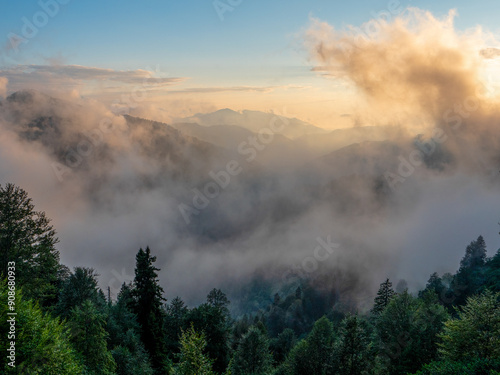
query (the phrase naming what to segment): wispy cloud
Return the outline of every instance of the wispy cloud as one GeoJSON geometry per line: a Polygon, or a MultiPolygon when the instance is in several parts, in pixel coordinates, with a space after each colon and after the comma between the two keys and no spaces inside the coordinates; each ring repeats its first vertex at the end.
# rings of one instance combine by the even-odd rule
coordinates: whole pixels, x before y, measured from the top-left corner
{"type": "Polygon", "coordinates": [[[9,79],[10,83],[10,89],[14,91],[21,89],[30,88],[46,89],[51,87],[63,90],[80,90],[84,87],[95,83],[108,86],[112,83],[126,86],[131,85],[140,85],[145,89],[158,89],[163,88],[181,83],[188,79],[187,77],[165,77],[153,71],[140,69],[134,70],[117,70],[83,66],[77,65],[19,65],[14,67],[0,71],[0,75],[9,79]]]}
{"type": "Polygon", "coordinates": [[[283,86],[239,86],[217,87],[198,87],[188,88],[177,90],[168,90],[168,93],[206,93],[229,92],[262,92],[266,93],[274,91],[278,89],[302,89],[306,88],[305,86],[291,85],[287,85],[283,86]]]}
{"type": "Polygon", "coordinates": [[[155,73],[151,71],[139,69],[135,70],[117,70],[83,66],[77,65],[62,65],[58,66],[48,65],[22,65],[8,71],[6,71],[12,74],[35,74],[54,75],[79,80],[88,80],[113,81],[130,84],[142,84],[145,79],[152,79],[156,85],[170,85],[185,81],[188,78],[182,77],[155,77],[155,73]]]}

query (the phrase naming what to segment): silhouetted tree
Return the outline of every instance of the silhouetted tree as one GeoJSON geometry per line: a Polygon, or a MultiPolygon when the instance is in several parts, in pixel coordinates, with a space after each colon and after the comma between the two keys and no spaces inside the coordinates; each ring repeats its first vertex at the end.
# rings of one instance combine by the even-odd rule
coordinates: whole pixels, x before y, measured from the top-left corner
{"type": "Polygon", "coordinates": [[[229,342],[231,322],[230,321],[227,306],[229,302],[224,293],[218,290],[215,294],[213,289],[207,297],[207,302],[189,311],[185,321],[189,324],[193,324],[195,330],[199,332],[204,331],[207,342],[207,352],[210,358],[214,361],[213,366],[214,371],[220,373],[224,372],[229,362],[229,350],[230,352],[229,342]]]}
{"type": "Polygon", "coordinates": [[[341,323],[339,334],[339,342],[336,346],[337,361],[339,368],[338,375],[350,375],[363,374],[370,367],[370,339],[367,330],[360,317],[356,315],[347,315],[341,323]]]}
{"type": "Polygon", "coordinates": [[[333,328],[332,324],[326,317],[322,317],[315,323],[313,328],[306,339],[301,340],[291,351],[286,362],[283,367],[287,368],[288,373],[295,375],[309,374],[312,375],[329,375],[335,373],[333,352],[334,344],[333,328]]]}
{"type": "Polygon", "coordinates": [[[232,366],[232,375],[267,375],[272,368],[272,356],[269,351],[269,343],[268,339],[264,333],[256,327],[251,327],[243,337],[234,356],[232,366]]]}
{"type": "Polygon", "coordinates": [[[132,299],[130,303],[132,311],[136,314],[140,329],[141,340],[150,356],[152,366],[156,374],[163,374],[169,365],[163,329],[165,314],[163,307],[163,290],[159,284],[157,272],[160,270],[153,265],[157,258],[152,255],[148,246],[145,251],[141,247],[136,256],[136,263],[134,285],[131,295],[132,299]]]}
{"type": "Polygon", "coordinates": [[[54,229],[44,212],[35,211],[33,201],[24,190],[12,184],[6,184],[3,188],[0,184],[0,277],[7,277],[7,262],[15,262],[16,274],[16,280],[18,284],[23,286],[24,297],[36,299],[44,306],[48,303],[55,300],[60,269],[59,254],[55,247],[58,240],[54,229]]]}
{"type": "Polygon", "coordinates": [[[99,308],[103,309],[105,305],[105,301],[99,291],[97,278],[98,276],[92,268],[76,267],[73,273],[63,282],[60,293],[58,303],[55,310],[57,314],[63,317],[68,317],[74,307],[81,306],[85,301],[90,300],[99,308]]]}
{"type": "Polygon", "coordinates": [[[452,289],[455,297],[454,304],[457,305],[461,305],[465,304],[467,297],[477,293],[481,288],[484,283],[484,277],[486,257],[486,245],[482,236],[479,236],[477,240],[472,242],[467,246],[465,254],[460,263],[460,267],[453,280],[452,289]]]}
{"type": "Polygon", "coordinates": [[[379,315],[383,311],[390,301],[396,294],[392,288],[392,284],[388,277],[385,282],[381,283],[376,297],[374,301],[374,305],[371,311],[372,315],[379,315]]]}

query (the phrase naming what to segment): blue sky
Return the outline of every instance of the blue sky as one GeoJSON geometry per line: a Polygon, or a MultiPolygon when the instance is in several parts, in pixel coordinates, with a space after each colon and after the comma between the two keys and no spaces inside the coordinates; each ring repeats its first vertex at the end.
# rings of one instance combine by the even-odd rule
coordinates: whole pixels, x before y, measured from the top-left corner
{"type": "MultiPolygon", "coordinates": [[[[320,18],[337,27],[347,24],[359,25],[381,11],[388,9],[390,1],[359,1],[353,2],[329,0],[309,1],[256,1],[244,0],[231,11],[224,12],[222,22],[211,0],[177,1],[168,0],[120,1],[71,0],[65,5],[60,5],[60,10],[39,32],[28,44],[22,46],[22,52],[15,55],[11,63],[30,64],[44,64],[44,58],[58,58],[62,63],[118,69],[139,69],[158,64],[169,67],[174,75],[192,76],[212,68],[229,67],[289,66],[300,65],[303,58],[294,49],[295,35],[308,25],[309,16],[320,18]]],[[[401,6],[415,6],[430,10],[437,15],[444,14],[451,8],[458,9],[457,27],[462,29],[480,24],[494,31],[498,28],[498,2],[490,1],[471,2],[467,1],[429,1],[401,0],[401,6]]],[[[24,0],[12,2],[2,1],[0,16],[0,34],[6,44],[9,31],[21,35],[22,16],[30,20],[41,8],[37,1],[24,0]]]]}
{"type": "MultiPolygon", "coordinates": [[[[186,87],[231,86],[317,85],[323,85],[310,71],[311,65],[300,43],[300,33],[308,27],[310,17],[316,17],[338,28],[351,24],[358,26],[391,7],[397,7],[399,1],[357,1],[353,2],[332,0],[297,1],[275,0],[219,0],[233,9],[224,13],[222,21],[212,0],[147,0],[143,1],[113,0],[66,0],[68,4],[60,5],[58,10],[28,43],[21,44],[17,52],[3,48],[0,62],[4,68],[19,65],[65,64],[117,70],[132,70],[158,67],[162,73],[172,77],[186,77],[186,87]]],[[[458,9],[457,28],[462,30],[479,25],[494,32],[499,32],[497,18],[500,5],[493,0],[473,2],[463,1],[400,0],[400,7],[414,6],[428,10],[440,18],[453,8],[458,9]]],[[[0,4],[0,36],[3,40],[2,45],[7,47],[9,32],[22,36],[23,17],[31,21],[42,8],[40,3],[49,4],[53,1],[4,1],[0,4]]]]}

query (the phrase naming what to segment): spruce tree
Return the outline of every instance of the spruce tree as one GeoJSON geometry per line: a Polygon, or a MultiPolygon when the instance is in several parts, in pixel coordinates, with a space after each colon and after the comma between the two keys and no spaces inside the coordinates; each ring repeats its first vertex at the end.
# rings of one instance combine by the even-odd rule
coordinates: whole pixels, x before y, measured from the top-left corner
{"type": "Polygon", "coordinates": [[[74,308],[82,305],[85,301],[90,300],[103,311],[105,305],[105,301],[99,293],[99,290],[97,278],[98,276],[92,268],[79,267],[75,267],[74,271],[62,284],[61,290],[58,303],[55,309],[55,312],[62,317],[67,318],[72,310],[74,308]]]}
{"type": "Polygon", "coordinates": [[[117,302],[109,307],[109,312],[107,326],[107,330],[109,333],[108,344],[117,365],[116,375],[152,375],[153,373],[148,355],[140,338],[140,328],[135,315],[128,309],[128,302],[130,301],[131,287],[124,283],[118,295],[117,302]]]}
{"type": "Polygon", "coordinates": [[[156,374],[163,374],[168,366],[167,353],[163,331],[165,313],[163,307],[163,290],[159,284],[157,271],[160,270],[153,265],[157,258],[152,255],[148,246],[145,251],[141,247],[136,256],[136,263],[134,284],[134,288],[131,293],[131,309],[136,314],[138,322],[141,328],[141,339],[146,349],[150,356],[152,366],[156,374]]]}
{"type": "Polygon", "coordinates": [[[371,311],[374,316],[379,315],[383,311],[390,301],[394,296],[396,294],[392,288],[392,284],[388,277],[385,282],[381,283],[376,297],[374,301],[374,306],[371,311]]]}
{"type": "Polygon", "coordinates": [[[465,254],[460,263],[460,267],[457,273],[454,277],[452,287],[455,298],[453,303],[456,305],[461,305],[465,304],[468,297],[477,293],[481,288],[485,282],[484,278],[486,258],[486,245],[482,236],[479,236],[477,240],[472,242],[467,246],[465,254]]]}
{"type": "Polygon", "coordinates": [[[107,342],[108,334],[105,329],[105,316],[97,310],[96,306],[88,299],[80,305],[74,308],[70,317],[69,324],[71,328],[71,342],[80,355],[87,372],[94,375],[110,375],[115,374],[116,364],[112,356],[107,347],[107,342]]]}
{"type": "Polygon", "coordinates": [[[269,350],[269,342],[267,337],[256,327],[251,327],[247,333],[243,337],[233,359],[231,375],[265,375],[269,373],[272,368],[272,356],[269,350]]]}
{"type": "Polygon", "coordinates": [[[186,327],[185,326],[186,317],[188,313],[188,309],[185,304],[180,297],[175,297],[166,308],[166,315],[164,323],[164,330],[166,339],[166,343],[168,350],[170,354],[177,354],[180,350],[180,346],[179,339],[182,333],[182,329],[186,327]]]}
{"type": "Polygon", "coordinates": [[[209,356],[214,362],[213,367],[214,371],[221,373],[225,371],[229,362],[229,352],[230,348],[229,344],[230,326],[229,313],[227,307],[229,303],[224,293],[216,290],[212,290],[207,297],[207,302],[189,311],[186,317],[186,323],[193,323],[196,330],[205,332],[207,343],[207,352],[209,356]]]}
{"type": "Polygon", "coordinates": [[[289,373],[295,375],[309,374],[314,375],[332,375],[335,373],[334,362],[334,337],[333,324],[325,317],[321,317],[314,325],[312,330],[309,334],[306,339],[301,340],[291,351],[283,367],[290,369],[289,373]]]}
{"type": "Polygon", "coordinates": [[[353,375],[365,373],[370,364],[370,341],[368,333],[361,319],[356,315],[347,315],[341,323],[340,334],[340,339],[336,349],[338,357],[339,373],[341,375],[353,375]]]}

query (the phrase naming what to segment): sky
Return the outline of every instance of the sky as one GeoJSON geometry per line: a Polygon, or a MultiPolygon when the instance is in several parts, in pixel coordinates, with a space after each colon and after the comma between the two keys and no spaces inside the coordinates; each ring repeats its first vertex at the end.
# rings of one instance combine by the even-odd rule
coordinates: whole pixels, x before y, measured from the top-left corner
{"type": "MultiPolygon", "coordinates": [[[[315,67],[303,45],[303,33],[310,26],[312,17],[327,22],[338,30],[350,25],[359,27],[372,19],[378,20],[388,16],[390,21],[411,6],[431,11],[437,17],[444,17],[452,9],[457,9],[456,28],[464,31],[479,25],[494,33],[500,31],[496,18],[499,3],[492,1],[451,1],[397,0],[344,2],[331,0],[299,1],[197,0],[193,1],[151,0],[139,2],[133,1],[32,0],[13,2],[2,1],[0,16],[0,35],[3,47],[0,61],[2,72],[30,65],[74,65],[91,68],[131,72],[141,70],[153,72],[155,76],[178,78],[147,97],[151,105],[170,114],[164,120],[229,107],[235,110],[249,109],[268,111],[293,108],[299,118],[327,128],[351,126],[353,121],[343,115],[356,109],[356,99],[349,95],[349,88],[342,83],[329,80],[310,70],[315,67]],[[24,38],[22,43],[16,44],[17,37],[24,38]]],[[[38,83],[41,88],[59,90],[66,88],[71,95],[94,97],[111,102],[120,97],[120,92],[130,92],[130,82],[108,81],[101,76],[94,77],[88,69],[83,76],[80,72],[68,72],[68,76],[75,79],[66,86],[53,77],[60,73],[48,72],[40,79],[9,79],[8,92],[38,83]]]]}

